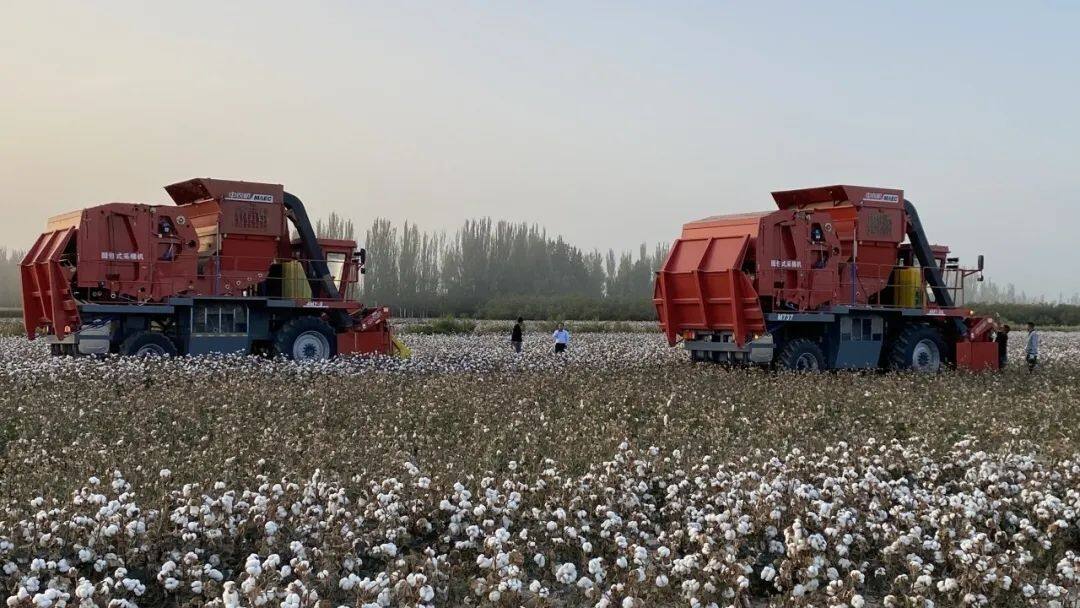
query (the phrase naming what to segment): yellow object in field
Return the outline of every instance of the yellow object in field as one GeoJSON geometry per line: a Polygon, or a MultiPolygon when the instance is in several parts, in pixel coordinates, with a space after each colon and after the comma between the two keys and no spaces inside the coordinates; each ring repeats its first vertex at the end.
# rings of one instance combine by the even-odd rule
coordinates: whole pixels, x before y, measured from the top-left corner
{"type": "Polygon", "coordinates": [[[924,303],[924,295],[925,291],[922,282],[922,268],[916,267],[902,267],[895,270],[895,280],[893,288],[894,302],[896,306],[908,308],[922,308],[924,303]]]}
{"type": "Polygon", "coordinates": [[[310,300],[312,297],[311,287],[304,269],[300,261],[295,260],[291,260],[282,263],[282,296],[285,298],[310,300]]]}
{"type": "Polygon", "coordinates": [[[410,358],[412,353],[411,349],[401,341],[397,336],[391,336],[393,347],[393,356],[405,359],[410,358]]]}

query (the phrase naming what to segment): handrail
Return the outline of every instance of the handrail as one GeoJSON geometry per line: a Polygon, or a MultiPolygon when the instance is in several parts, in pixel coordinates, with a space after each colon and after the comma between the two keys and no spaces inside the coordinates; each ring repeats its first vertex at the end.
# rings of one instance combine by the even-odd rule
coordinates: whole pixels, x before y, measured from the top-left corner
{"type": "MultiPolygon", "coordinates": [[[[910,268],[921,269],[919,285],[915,286],[916,293],[922,294],[921,303],[916,307],[925,310],[963,308],[966,304],[966,290],[965,279],[978,271],[963,268],[935,267],[944,282],[936,291],[927,277],[927,268],[919,266],[901,266],[860,262],[858,278],[853,282],[847,271],[825,268],[795,268],[778,270],[781,274],[794,273],[800,282],[813,285],[822,283],[814,280],[815,275],[835,277],[832,288],[828,289],[810,287],[784,286],[776,289],[790,293],[794,301],[800,296],[822,296],[832,305],[846,305],[871,306],[886,309],[912,308],[898,305],[888,297],[881,297],[900,287],[908,288],[908,285],[887,279],[879,284],[880,276],[894,277],[893,270],[910,268]],[[852,294],[865,283],[873,283],[873,287],[881,286],[872,294],[858,298],[852,294]],[[937,291],[948,294],[951,302],[943,303],[937,301],[937,291]]],[[[656,275],[685,275],[716,276],[732,272],[742,272],[735,269],[661,270],[656,275]]],[[[683,299],[683,294],[666,294],[666,298],[673,301],[683,299]]],[[[694,293],[688,293],[685,297],[693,298],[694,293]]],[[[754,280],[753,273],[746,273],[754,280]]]]}

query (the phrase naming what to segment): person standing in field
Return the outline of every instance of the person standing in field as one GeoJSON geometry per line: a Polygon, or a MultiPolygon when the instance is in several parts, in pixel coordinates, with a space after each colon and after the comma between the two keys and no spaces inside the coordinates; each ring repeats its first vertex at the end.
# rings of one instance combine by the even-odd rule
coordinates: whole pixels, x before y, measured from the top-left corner
{"type": "Polygon", "coordinates": [[[999,369],[1002,370],[1006,368],[1007,362],[1007,352],[1008,336],[1010,329],[1010,325],[1006,324],[996,330],[995,343],[996,341],[999,351],[999,369]]]}
{"type": "Polygon", "coordinates": [[[1028,322],[1027,327],[1028,331],[1027,342],[1025,350],[1026,359],[1028,366],[1029,372],[1034,371],[1038,363],[1039,350],[1040,346],[1040,337],[1033,322],[1028,322]]]}
{"type": "Polygon", "coordinates": [[[555,345],[555,353],[562,353],[567,349],[570,338],[570,335],[563,324],[560,324],[557,330],[553,333],[553,337],[555,345]]]}
{"type": "Polygon", "coordinates": [[[522,326],[523,322],[523,317],[518,317],[512,329],[510,341],[515,352],[520,354],[522,351],[523,335],[523,330],[522,326]]]}

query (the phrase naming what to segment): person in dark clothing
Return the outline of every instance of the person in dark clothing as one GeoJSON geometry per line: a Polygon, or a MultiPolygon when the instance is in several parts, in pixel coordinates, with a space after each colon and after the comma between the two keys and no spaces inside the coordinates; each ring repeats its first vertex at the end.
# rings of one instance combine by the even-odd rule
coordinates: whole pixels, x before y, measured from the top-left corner
{"type": "Polygon", "coordinates": [[[522,350],[523,334],[522,326],[523,322],[523,318],[519,317],[513,327],[510,340],[513,348],[516,353],[521,353],[522,350]]]}
{"type": "Polygon", "coordinates": [[[1010,329],[1009,325],[1006,324],[997,329],[996,333],[995,342],[997,343],[999,351],[999,369],[1004,370],[1007,364],[1007,352],[1008,336],[1010,329]]]}

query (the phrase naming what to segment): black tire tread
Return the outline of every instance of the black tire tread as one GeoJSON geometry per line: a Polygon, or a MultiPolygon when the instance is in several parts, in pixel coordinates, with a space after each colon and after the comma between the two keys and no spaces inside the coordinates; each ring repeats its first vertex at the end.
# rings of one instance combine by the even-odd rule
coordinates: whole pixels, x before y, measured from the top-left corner
{"type": "Polygon", "coordinates": [[[926,338],[932,338],[937,344],[943,365],[946,361],[946,344],[939,331],[930,325],[914,323],[903,328],[891,346],[889,353],[889,368],[894,371],[911,370],[911,353],[917,343],[926,338]]]}
{"type": "Polygon", "coordinates": [[[321,331],[327,338],[330,346],[330,359],[337,355],[336,342],[336,334],[331,326],[321,318],[313,316],[301,316],[289,320],[276,332],[273,338],[273,345],[276,352],[288,359],[292,359],[292,349],[293,343],[300,334],[313,330],[321,331]]]}
{"type": "Polygon", "coordinates": [[[781,369],[791,371],[797,371],[795,368],[795,361],[802,354],[808,352],[813,354],[817,357],[819,364],[819,371],[825,371],[828,367],[824,353],[818,344],[812,340],[805,338],[797,338],[787,343],[783,348],[777,358],[777,366],[781,369]]]}
{"type": "Polygon", "coordinates": [[[119,353],[126,356],[132,356],[141,348],[146,345],[151,343],[159,345],[166,351],[165,356],[176,356],[178,352],[176,345],[169,337],[162,333],[151,331],[139,331],[130,335],[124,339],[119,348],[119,353]]]}

